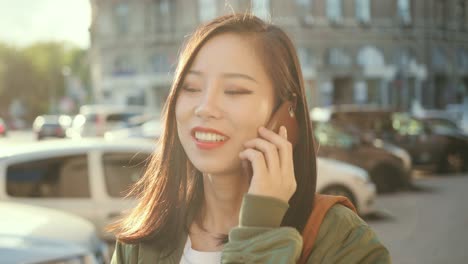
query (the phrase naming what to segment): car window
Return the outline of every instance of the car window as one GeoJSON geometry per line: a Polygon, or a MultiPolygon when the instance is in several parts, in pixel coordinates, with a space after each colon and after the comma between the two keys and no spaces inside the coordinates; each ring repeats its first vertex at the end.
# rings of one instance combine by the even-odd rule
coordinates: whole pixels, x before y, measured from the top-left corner
{"type": "Polygon", "coordinates": [[[134,184],[143,174],[147,164],[149,154],[145,153],[105,153],[103,156],[103,163],[106,185],[108,194],[113,197],[124,197],[128,193],[130,186],[134,184]]]}
{"type": "Polygon", "coordinates": [[[455,133],[459,131],[459,129],[456,124],[448,120],[440,119],[428,119],[424,121],[426,122],[426,123],[431,129],[433,131],[436,133],[442,133],[440,134],[449,133],[455,133]]]}
{"type": "Polygon", "coordinates": [[[67,156],[39,159],[32,161],[18,163],[8,166],[7,171],[7,194],[14,197],[60,198],[81,198],[90,197],[88,167],[86,155],[73,155],[67,156]]]}
{"type": "Polygon", "coordinates": [[[353,136],[341,130],[335,126],[328,123],[323,123],[319,122],[314,124],[314,133],[316,138],[320,145],[334,147],[349,148],[353,146],[357,141],[353,136]]]}
{"type": "Polygon", "coordinates": [[[401,135],[419,135],[424,133],[424,126],[421,121],[420,121],[405,114],[395,113],[392,117],[393,128],[401,135]]]}
{"type": "Polygon", "coordinates": [[[128,122],[130,118],[131,118],[137,115],[138,114],[132,113],[116,113],[112,114],[108,114],[106,120],[109,122],[128,122]]]}

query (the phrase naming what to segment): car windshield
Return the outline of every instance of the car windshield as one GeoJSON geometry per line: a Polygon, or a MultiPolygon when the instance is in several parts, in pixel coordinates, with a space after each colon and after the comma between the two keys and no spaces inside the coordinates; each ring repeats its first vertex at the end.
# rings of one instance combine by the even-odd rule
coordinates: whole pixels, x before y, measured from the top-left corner
{"type": "Polygon", "coordinates": [[[327,146],[339,147],[344,148],[348,148],[352,146],[358,141],[357,138],[350,134],[337,127],[337,126],[330,123],[320,122],[314,123],[314,133],[316,138],[320,145],[327,146]]]}
{"type": "Polygon", "coordinates": [[[423,133],[424,131],[424,126],[422,122],[404,113],[394,113],[392,116],[392,123],[393,129],[394,129],[401,135],[419,135],[423,133]]]}

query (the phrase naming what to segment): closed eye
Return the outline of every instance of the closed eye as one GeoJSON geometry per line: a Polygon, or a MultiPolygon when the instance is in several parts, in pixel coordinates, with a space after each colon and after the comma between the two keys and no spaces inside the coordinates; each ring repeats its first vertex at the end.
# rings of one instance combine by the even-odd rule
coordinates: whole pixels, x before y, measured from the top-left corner
{"type": "Polygon", "coordinates": [[[200,89],[188,86],[185,86],[185,84],[182,88],[183,90],[188,92],[192,93],[200,91],[200,89]]]}
{"type": "Polygon", "coordinates": [[[227,90],[226,89],[225,94],[232,95],[236,95],[251,94],[252,92],[253,91],[245,90],[227,90]]]}

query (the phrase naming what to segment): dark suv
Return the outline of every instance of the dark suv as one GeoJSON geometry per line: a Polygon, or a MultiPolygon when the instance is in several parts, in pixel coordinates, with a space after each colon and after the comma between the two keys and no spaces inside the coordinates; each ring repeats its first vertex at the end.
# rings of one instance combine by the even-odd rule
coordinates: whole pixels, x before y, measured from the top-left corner
{"type": "Polygon", "coordinates": [[[373,140],[369,141],[361,139],[359,135],[345,129],[336,124],[329,122],[313,122],[316,141],[318,144],[318,156],[330,158],[346,162],[360,167],[367,170],[372,180],[376,185],[378,192],[388,192],[407,187],[411,185],[411,159],[407,153],[402,149],[390,144],[385,143],[381,140],[373,140]]]}

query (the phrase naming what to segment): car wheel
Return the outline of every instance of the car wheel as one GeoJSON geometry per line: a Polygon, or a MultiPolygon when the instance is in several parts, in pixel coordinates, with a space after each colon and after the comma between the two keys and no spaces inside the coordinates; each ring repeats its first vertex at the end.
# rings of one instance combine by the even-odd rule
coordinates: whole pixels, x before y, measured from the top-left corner
{"type": "Polygon", "coordinates": [[[439,172],[444,173],[460,173],[466,170],[468,166],[468,159],[465,158],[461,150],[457,149],[452,149],[448,151],[447,151],[445,155],[443,155],[441,162],[440,169],[439,167],[439,172]]]}
{"type": "Polygon", "coordinates": [[[334,185],[327,187],[322,191],[320,193],[329,195],[342,196],[347,197],[353,204],[356,208],[357,209],[356,199],[352,193],[347,187],[339,185],[334,185]]]}
{"type": "Polygon", "coordinates": [[[370,176],[373,182],[375,183],[378,193],[385,193],[397,191],[398,187],[405,185],[403,184],[401,174],[400,170],[391,165],[381,164],[370,170],[370,176]]]}

